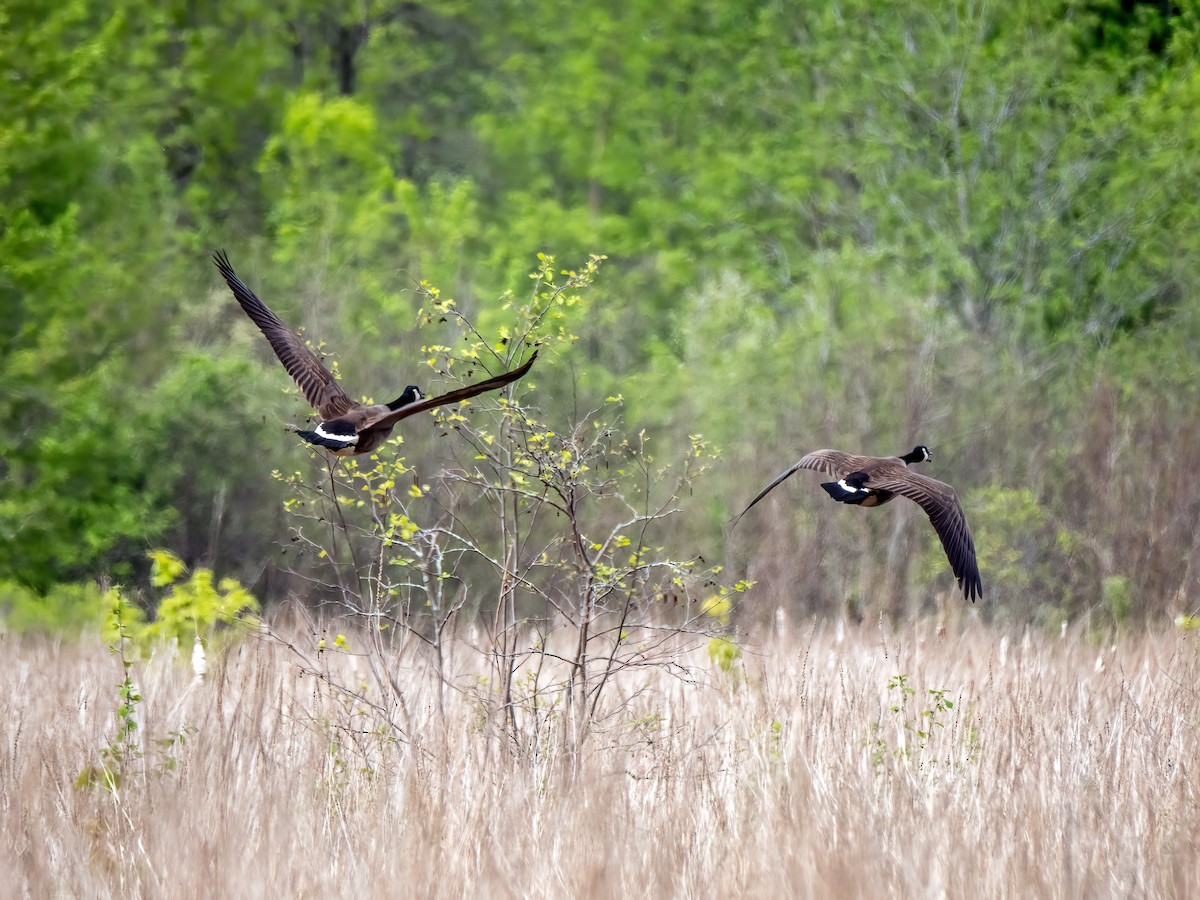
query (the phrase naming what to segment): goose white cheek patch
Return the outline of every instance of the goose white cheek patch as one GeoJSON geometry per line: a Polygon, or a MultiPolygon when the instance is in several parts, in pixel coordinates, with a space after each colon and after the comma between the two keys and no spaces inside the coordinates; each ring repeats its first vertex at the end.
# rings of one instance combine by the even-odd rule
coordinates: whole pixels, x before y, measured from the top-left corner
{"type": "Polygon", "coordinates": [[[857,487],[847,483],[845,479],[843,479],[838,481],[838,486],[850,493],[870,493],[869,489],[862,487],[857,487]]]}

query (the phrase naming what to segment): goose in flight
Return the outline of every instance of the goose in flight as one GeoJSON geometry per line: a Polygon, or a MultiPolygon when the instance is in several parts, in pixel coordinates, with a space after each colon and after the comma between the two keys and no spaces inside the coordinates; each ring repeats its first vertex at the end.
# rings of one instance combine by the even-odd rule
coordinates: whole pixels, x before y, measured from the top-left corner
{"type": "Polygon", "coordinates": [[[470,398],[487,391],[499,389],[523,377],[533,365],[537,352],[518,368],[487,380],[457,389],[437,397],[427,398],[417,386],[411,385],[392,403],[368,405],[352,400],[331,373],[298,335],[287,327],[241,280],[234,271],[224,250],[214,254],[214,261],[224,279],[245,312],[264,334],[283,366],[300,387],[306,399],[318,413],[321,420],[313,430],[295,429],[300,437],[337,455],[352,455],[370,452],[384,442],[400,420],[424,411],[470,398]]]}
{"type": "Polygon", "coordinates": [[[965,515],[955,491],[950,485],[910,470],[912,464],[932,460],[931,453],[926,445],[918,445],[910,453],[895,457],[871,457],[854,455],[835,450],[823,449],[809,453],[763,488],[734,520],[734,524],[775,487],[800,469],[815,470],[838,480],[820,484],[835,501],[866,507],[880,506],[899,496],[913,500],[925,511],[940,539],[960,588],[971,602],[982,596],[982,587],[973,540],[965,515]]]}

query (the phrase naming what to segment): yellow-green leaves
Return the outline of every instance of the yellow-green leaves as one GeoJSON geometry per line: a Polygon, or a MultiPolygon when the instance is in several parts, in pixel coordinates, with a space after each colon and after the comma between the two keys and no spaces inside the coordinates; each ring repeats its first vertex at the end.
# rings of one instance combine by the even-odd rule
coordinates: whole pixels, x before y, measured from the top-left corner
{"type": "Polygon", "coordinates": [[[400,513],[392,513],[388,519],[388,530],[384,536],[388,541],[398,540],[404,543],[410,542],[419,529],[417,525],[405,515],[400,513]]]}
{"type": "Polygon", "coordinates": [[[717,594],[709,597],[702,602],[701,608],[704,613],[718,619],[723,625],[728,624],[733,605],[728,595],[717,594]]]}
{"type": "Polygon", "coordinates": [[[334,646],[342,650],[349,650],[349,644],[347,639],[344,634],[338,633],[334,640],[334,646]]]}
{"type": "Polygon", "coordinates": [[[728,674],[732,672],[736,663],[741,657],[741,647],[730,638],[718,636],[710,639],[707,646],[708,654],[713,664],[721,671],[728,674]]]}
{"type": "Polygon", "coordinates": [[[210,636],[218,624],[250,623],[257,621],[254,615],[259,609],[258,601],[237,580],[226,578],[216,581],[211,569],[196,568],[188,579],[183,578],[187,570],[183,562],[165,549],[150,552],[155,570],[154,585],[160,587],[170,585],[170,589],[158,604],[154,620],[145,626],[145,638],[152,640],[174,640],[182,647],[190,647],[193,635],[210,636]]]}
{"type": "MultiPolygon", "coordinates": [[[[122,589],[114,587],[105,594],[103,600],[105,607],[101,628],[102,637],[112,646],[123,646],[145,654],[157,643],[174,643],[182,654],[190,653],[195,637],[200,636],[207,644],[212,642],[218,626],[251,625],[257,622],[258,600],[236,580],[227,578],[216,581],[211,570],[199,567],[188,576],[187,567],[176,555],[165,549],[156,549],[146,554],[152,561],[151,583],[156,588],[169,588],[157,602],[153,618],[149,620],[142,605],[132,602],[122,589]]],[[[221,642],[227,642],[237,637],[237,629],[221,630],[221,642]]]]}
{"type": "Polygon", "coordinates": [[[152,563],[151,574],[151,584],[156,587],[162,587],[172,583],[186,571],[186,567],[180,559],[169,551],[161,549],[151,551],[147,554],[152,563]]]}

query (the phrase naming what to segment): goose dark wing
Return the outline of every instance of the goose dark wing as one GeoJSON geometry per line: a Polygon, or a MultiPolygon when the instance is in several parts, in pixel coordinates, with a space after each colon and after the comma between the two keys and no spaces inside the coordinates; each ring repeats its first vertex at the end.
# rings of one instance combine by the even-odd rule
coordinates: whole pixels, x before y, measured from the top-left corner
{"type": "Polygon", "coordinates": [[[773,489],[801,468],[804,460],[801,460],[779,475],[761,490],[733,520],[730,527],[734,527],[747,512],[773,489]]]}
{"type": "Polygon", "coordinates": [[[867,458],[855,456],[838,451],[825,449],[809,453],[765,486],[734,519],[730,527],[736,526],[737,522],[758,502],[764,498],[769,492],[800,469],[814,470],[841,478],[857,470],[869,460],[867,458]]]}
{"type": "Polygon", "coordinates": [[[457,389],[436,397],[423,399],[403,406],[393,411],[389,411],[385,408],[378,416],[366,419],[360,426],[360,430],[371,428],[386,428],[405,418],[430,409],[467,399],[488,391],[499,389],[523,377],[531,368],[537,357],[536,350],[528,361],[518,368],[484,381],[457,389]]]}
{"type": "Polygon", "coordinates": [[[881,460],[876,458],[860,456],[829,449],[823,449],[811,452],[798,461],[795,467],[814,470],[840,479],[854,472],[863,470],[873,463],[877,463],[881,460]]]}
{"type": "Polygon", "coordinates": [[[220,251],[212,257],[224,279],[242,308],[263,333],[286,370],[294,379],[313,408],[326,420],[342,416],[358,406],[344,391],[331,373],[296,333],[288,328],[236,275],[224,251],[220,251]]]}
{"type": "Polygon", "coordinates": [[[982,587],[973,539],[957,494],[951,486],[935,479],[906,470],[896,476],[872,477],[866,485],[872,489],[894,492],[916,502],[925,511],[940,539],[954,574],[967,599],[973,602],[982,596],[982,587]]]}

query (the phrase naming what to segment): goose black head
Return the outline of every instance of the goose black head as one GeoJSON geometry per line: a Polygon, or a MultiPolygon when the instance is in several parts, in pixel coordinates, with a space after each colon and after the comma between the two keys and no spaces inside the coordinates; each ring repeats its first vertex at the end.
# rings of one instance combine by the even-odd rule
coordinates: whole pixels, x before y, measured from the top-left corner
{"type": "Polygon", "coordinates": [[[931,461],[932,457],[930,450],[926,445],[919,444],[910,452],[900,457],[905,463],[910,465],[914,463],[931,461]]]}
{"type": "Polygon", "coordinates": [[[404,391],[401,396],[394,401],[387,404],[389,409],[395,410],[424,398],[424,394],[419,387],[410,384],[404,391]]]}

